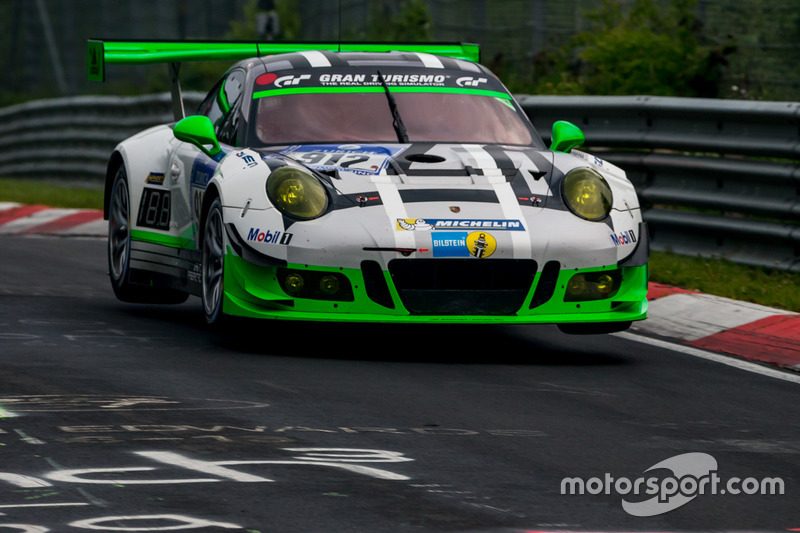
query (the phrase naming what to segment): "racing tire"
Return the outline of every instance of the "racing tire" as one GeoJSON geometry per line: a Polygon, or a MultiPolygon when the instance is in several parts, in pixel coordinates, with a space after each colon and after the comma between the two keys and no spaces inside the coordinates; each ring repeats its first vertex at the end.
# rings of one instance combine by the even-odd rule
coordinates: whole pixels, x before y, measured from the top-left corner
{"type": "Polygon", "coordinates": [[[627,330],[631,325],[632,321],[625,321],[623,322],[615,322],[587,324],[559,324],[558,327],[562,333],[574,335],[582,335],[605,334],[619,332],[627,330]]]}
{"type": "Polygon", "coordinates": [[[131,245],[130,216],[130,199],[126,172],[124,166],[120,165],[117,169],[112,186],[108,211],[108,270],[113,292],[120,301],[131,303],[176,304],[185,302],[188,297],[188,293],[166,288],[157,288],[144,285],[131,283],[130,259],[131,245]]]}
{"type": "Polygon", "coordinates": [[[203,219],[201,276],[202,280],[202,303],[207,324],[213,327],[220,327],[230,322],[222,311],[224,296],[225,233],[221,203],[218,196],[211,202],[203,219]]]}

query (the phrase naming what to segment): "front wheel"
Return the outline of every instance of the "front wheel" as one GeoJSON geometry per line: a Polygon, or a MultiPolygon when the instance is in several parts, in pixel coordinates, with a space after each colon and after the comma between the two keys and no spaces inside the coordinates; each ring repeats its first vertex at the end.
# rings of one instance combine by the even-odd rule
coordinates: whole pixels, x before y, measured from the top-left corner
{"type": "Polygon", "coordinates": [[[211,325],[218,325],[225,319],[222,312],[223,302],[224,278],[224,261],[225,239],[221,201],[217,197],[211,204],[206,215],[203,229],[202,260],[202,302],[207,323],[211,325]]]}

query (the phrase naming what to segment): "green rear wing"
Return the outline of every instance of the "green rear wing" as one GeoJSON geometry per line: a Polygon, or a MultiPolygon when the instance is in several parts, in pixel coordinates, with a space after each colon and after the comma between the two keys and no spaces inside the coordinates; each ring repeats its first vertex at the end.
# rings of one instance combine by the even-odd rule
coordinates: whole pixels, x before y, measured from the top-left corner
{"type": "Polygon", "coordinates": [[[419,52],[479,62],[480,58],[479,45],[471,43],[367,43],[281,42],[167,41],[125,41],[90,39],[87,43],[87,60],[88,78],[92,81],[105,81],[106,64],[130,64],[179,63],[192,61],[239,60],[252,57],[314,50],[336,52],[419,52]]]}

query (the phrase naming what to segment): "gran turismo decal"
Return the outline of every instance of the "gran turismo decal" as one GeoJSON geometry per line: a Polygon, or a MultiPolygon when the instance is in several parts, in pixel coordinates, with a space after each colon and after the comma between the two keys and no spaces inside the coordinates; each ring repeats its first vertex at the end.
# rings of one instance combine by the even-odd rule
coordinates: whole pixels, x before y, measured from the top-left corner
{"type": "Polygon", "coordinates": [[[255,228],[251,227],[248,233],[247,238],[248,241],[265,243],[266,244],[270,244],[289,245],[292,239],[293,235],[292,233],[283,232],[280,230],[265,230],[263,231],[259,228],[255,228]]]}
{"type": "Polygon", "coordinates": [[[526,231],[521,221],[517,219],[465,219],[411,218],[401,218],[397,220],[396,230],[401,231],[420,231],[443,230],[474,229],[489,229],[497,231],[526,231]]]}
{"type": "Polygon", "coordinates": [[[637,242],[636,236],[633,230],[626,230],[616,234],[611,234],[610,237],[614,246],[618,246],[632,244],[637,242]]]}
{"type": "MultiPolygon", "coordinates": [[[[444,85],[448,77],[443,74],[388,74],[383,77],[387,85],[398,86],[440,86],[444,85]]],[[[321,74],[319,77],[319,84],[323,86],[348,86],[381,85],[381,77],[377,74],[321,74]]],[[[484,82],[487,80],[483,78],[484,82]]]]}
{"type": "Polygon", "coordinates": [[[456,84],[461,87],[477,87],[481,84],[484,84],[488,82],[488,79],[484,77],[477,78],[470,76],[463,76],[456,79],[456,84]]]}
{"type": "Polygon", "coordinates": [[[171,196],[170,191],[152,188],[144,188],[143,194],[141,198],[137,222],[137,225],[141,227],[147,227],[166,231],[169,230],[171,217],[171,196]]]}
{"type": "Polygon", "coordinates": [[[281,88],[285,87],[296,86],[302,82],[310,79],[312,75],[308,74],[304,74],[300,75],[288,75],[277,78],[274,82],[275,87],[281,88]]]}

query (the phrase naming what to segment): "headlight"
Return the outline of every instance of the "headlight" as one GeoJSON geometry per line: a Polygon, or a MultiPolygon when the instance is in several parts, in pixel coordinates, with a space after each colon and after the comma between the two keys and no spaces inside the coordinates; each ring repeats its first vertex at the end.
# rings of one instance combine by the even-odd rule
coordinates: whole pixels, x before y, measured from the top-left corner
{"type": "Polygon", "coordinates": [[[307,220],[319,217],[326,212],[328,205],[328,197],[324,187],[319,180],[309,173],[300,169],[291,167],[283,167],[274,171],[267,179],[267,194],[271,202],[282,212],[294,218],[307,220]]]}
{"type": "Polygon", "coordinates": [[[597,221],[607,218],[613,203],[613,198],[611,190],[604,178],[594,171],[588,168],[579,168],[568,172],[563,181],[562,196],[568,208],[579,217],[592,221],[597,221]]]}

